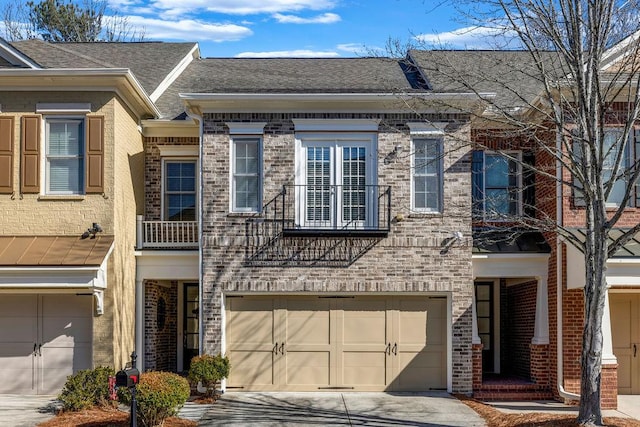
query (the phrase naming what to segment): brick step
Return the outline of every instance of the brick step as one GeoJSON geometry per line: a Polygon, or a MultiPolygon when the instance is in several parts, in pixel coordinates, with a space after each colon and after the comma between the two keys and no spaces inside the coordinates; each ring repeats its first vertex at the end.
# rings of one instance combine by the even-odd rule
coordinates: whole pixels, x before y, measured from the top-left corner
{"type": "Polygon", "coordinates": [[[554,398],[550,390],[540,390],[536,391],[532,390],[528,391],[524,390],[519,391],[509,390],[482,390],[474,392],[473,396],[475,399],[487,401],[516,401],[539,400],[550,400],[554,398]]]}
{"type": "Polygon", "coordinates": [[[519,383],[521,384],[513,383],[483,383],[480,387],[479,391],[544,391],[548,390],[548,386],[539,384],[527,383],[519,383]]]}

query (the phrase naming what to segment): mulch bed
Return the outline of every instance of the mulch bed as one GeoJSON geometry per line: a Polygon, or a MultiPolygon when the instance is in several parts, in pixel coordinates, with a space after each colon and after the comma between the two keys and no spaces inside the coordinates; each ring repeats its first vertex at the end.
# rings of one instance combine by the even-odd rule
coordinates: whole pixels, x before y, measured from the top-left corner
{"type": "MultiPolygon", "coordinates": [[[[124,412],[118,409],[105,407],[106,408],[94,408],[87,410],[76,412],[64,412],[45,422],[38,424],[38,427],[128,427],[130,424],[128,412],[124,412]]],[[[175,417],[171,417],[165,421],[164,427],[197,427],[196,422],[175,417]]]]}
{"type": "MultiPolygon", "coordinates": [[[[454,395],[460,400],[480,415],[487,423],[487,427],[578,427],[579,425],[575,420],[575,415],[560,414],[538,413],[506,414],[486,404],[469,397],[462,395],[454,395]]],[[[609,427],[640,427],[640,421],[633,419],[612,417],[604,418],[605,425],[609,427]]]]}

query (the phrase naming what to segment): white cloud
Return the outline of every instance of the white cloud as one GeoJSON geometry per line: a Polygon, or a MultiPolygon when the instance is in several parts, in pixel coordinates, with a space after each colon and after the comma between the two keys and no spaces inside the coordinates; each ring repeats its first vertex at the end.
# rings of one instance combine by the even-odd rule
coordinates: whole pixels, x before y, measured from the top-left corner
{"type": "Polygon", "coordinates": [[[243,58],[258,58],[281,57],[306,58],[326,58],[337,57],[341,56],[337,52],[327,51],[315,51],[302,49],[302,50],[281,51],[259,52],[243,52],[236,55],[236,57],[243,58]]]}
{"type": "MultiPolygon", "coordinates": [[[[206,10],[212,12],[237,15],[246,15],[267,13],[294,12],[304,10],[324,10],[333,8],[336,4],[336,0],[218,0],[214,1],[208,0],[181,0],[179,3],[174,0],[152,0],[151,4],[155,7],[164,11],[170,15],[176,16],[178,14],[200,10],[206,10]]],[[[114,0],[117,1],[127,1],[125,0],[114,0]]]]}
{"type": "Polygon", "coordinates": [[[501,28],[477,27],[466,27],[443,33],[427,33],[418,35],[414,37],[418,42],[431,46],[454,49],[492,49],[498,47],[504,48],[508,45],[511,38],[510,34],[505,34],[505,30],[501,28]]]}
{"type": "Polygon", "coordinates": [[[293,15],[286,15],[277,13],[272,16],[280,23],[301,24],[330,24],[338,22],[341,20],[340,16],[336,14],[332,13],[326,13],[310,18],[304,18],[293,15]]]}
{"type": "Polygon", "coordinates": [[[224,24],[208,23],[187,19],[175,21],[167,21],[139,16],[127,16],[129,25],[139,29],[144,29],[144,35],[146,39],[153,40],[176,40],[199,41],[212,41],[217,42],[236,41],[254,34],[249,28],[232,24],[224,24]]]}
{"type": "Polygon", "coordinates": [[[338,50],[351,53],[360,55],[365,54],[368,50],[363,44],[355,43],[347,43],[343,44],[338,44],[336,47],[338,50]]]}

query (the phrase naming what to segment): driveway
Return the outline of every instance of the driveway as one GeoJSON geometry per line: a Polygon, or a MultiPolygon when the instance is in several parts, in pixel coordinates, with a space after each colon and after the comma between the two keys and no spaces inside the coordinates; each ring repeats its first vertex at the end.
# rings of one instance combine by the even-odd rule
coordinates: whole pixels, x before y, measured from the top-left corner
{"type": "Polygon", "coordinates": [[[54,403],[56,400],[56,396],[9,395],[0,395],[0,427],[32,427],[55,416],[55,410],[54,403]]]}
{"type": "Polygon", "coordinates": [[[455,398],[444,392],[416,393],[301,393],[226,393],[212,407],[199,422],[199,426],[262,426],[311,425],[315,426],[330,425],[361,426],[486,426],[485,422],[477,414],[455,398]]]}

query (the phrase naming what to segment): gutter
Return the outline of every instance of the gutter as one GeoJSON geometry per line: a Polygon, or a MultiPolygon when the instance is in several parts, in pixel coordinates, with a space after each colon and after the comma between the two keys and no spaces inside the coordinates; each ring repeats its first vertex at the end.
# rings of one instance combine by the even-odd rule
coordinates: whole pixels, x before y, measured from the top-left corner
{"type": "MultiPolygon", "coordinates": [[[[556,232],[556,297],[557,321],[556,328],[557,340],[556,344],[557,350],[557,390],[561,398],[568,400],[580,400],[581,396],[578,394],[567,392],[563,386],[564,379],[563,368],[563,330],[562,328],[563,320],[562,299],[563,301],[562,288],[563,272],[561,255],[562,245],[561,236],[556,232]]],[[[557,157],[556,164],[556,221],[558,226],[563,225],[562,165],[559,158],[557,157]]],[[[557,156],[562,152],[562,135],[558,132],[556,135],[556,144],[557,156]]]]}
{"type": "Polygon", "coordinates": [[[384,99],[412,99],[416,98],[425,99],[464,99],[495,98],[496,94],[492,92],[482,93],[447,93],[419,92],[415,93],[406,92],[402,93],[179,93],[180,99],[187,101],[202,101],[206,100],[219,101],[262,100],[314,101],[324,100],[339,101],[370,101],[384,99]]]}

